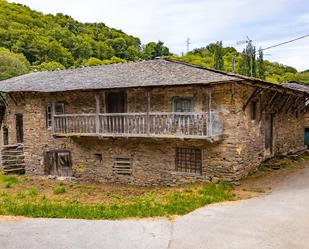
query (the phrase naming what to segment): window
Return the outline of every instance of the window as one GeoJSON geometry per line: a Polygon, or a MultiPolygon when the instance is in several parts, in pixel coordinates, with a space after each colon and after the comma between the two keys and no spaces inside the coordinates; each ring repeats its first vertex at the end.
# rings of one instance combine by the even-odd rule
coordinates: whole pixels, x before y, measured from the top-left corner
{"type": "Polygon", "coordinates": [[[8,128],[7,127],[3,127],[3,145],[8,145],[9,144],[8,137],[8,128]]]}
{"type": "MultiPolygon", "coordinates": [[[[46,127],[49,128],[52,126],[52,104],[48,104],[46,107],[46,127]]],[[[63,114],[64,114],[64,103],[55,103],[55,113],[56,115],[63,114]]]]}
{"type": "Polygon", "coordinates": [[[191,97],[174,97],[173,100],[173,111],[176,112],[192,112],[193,110],[193,98],[191,97]]]}
{"type": "Polygon", "coordinates": [[[16,142],[19,143],[23,143],[24,139],[23,124],[23,114],[17,114],[15,115],[16,123],[16,142]]]}
{"type": "Polygon", "coordinates": [[[257,101],[251,101],[250,106],[250,112],[251,120],[256,120],[257,112],[257,101]]]}
{"type": "Polygon", "coordinates": [[[96,161],[101,162],[102,162],[103,159],[102,154],[98,153],[96,153],[95,155],[94,153],[95,159],[96,161]]]}
{"type": "Polygon", "coordinates": [[[202,172],[202,160],[201,151],[200,149],[192,148],[176,148],[176,171],[183,172],[196,173],[201,174],[202,172]]]}
{"type": "Polygon", "coordinates": [[[126,176],[132,175],[132,162],[131,157],[123,156],[116,156],[118,157],[114,157],[114,159],[113,172],[118,175],[128,175],[126,176]]]}

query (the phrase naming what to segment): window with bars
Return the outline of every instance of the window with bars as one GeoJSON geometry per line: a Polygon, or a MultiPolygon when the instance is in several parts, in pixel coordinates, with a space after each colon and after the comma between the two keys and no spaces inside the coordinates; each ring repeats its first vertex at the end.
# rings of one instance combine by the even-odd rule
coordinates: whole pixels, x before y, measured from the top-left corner
{"type": "Polygon", "coordinates": [[[196,148],[176,148],[176,171],[200,174],[202,173],[202,159],[201,150],[196,148]]]}
{"type": "MultiPolygon", "coordinates": [[[[52,124],[52,104],[47,104],[46,109],[46,128],[51,128],[52,124]]],[[[55,103],[55,113],[56,115],[60,114],[64,114],[64,103],[55,103]]]]}

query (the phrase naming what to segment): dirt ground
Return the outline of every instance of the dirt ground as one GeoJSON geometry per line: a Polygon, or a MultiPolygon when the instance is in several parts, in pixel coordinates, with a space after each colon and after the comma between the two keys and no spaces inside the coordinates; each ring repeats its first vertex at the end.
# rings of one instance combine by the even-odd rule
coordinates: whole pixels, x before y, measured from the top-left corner
{"type": "Polygon", "coordinates": [[[286,180],[294,175],[302,169],[309,167],[308,163],[309,157],[305,155],[300,156],[292,157],[286,157],[279,159],[273,159],[268,162],[262,164],[258,169],[258,170],[240,181],[238,186],[235,186],[235,190],[236,195],[239,199],[243,199],[250,198],[270,193],[275,187],[286,180]]]}
{"type": "MultiPolygon", "coordinates": [[[[118,200],[125,201],[129,201],[149,193],[155,193],[162,196],[176,190],[181,190],[187,187],[146,187],[117,184],[108,184],[88,182],[65,181],[61,181],[54,179],[50,179],[45,176],[18,176],[19,183],[8,187],[0,183],[0,192],[16,195],[21,194],[28,194],[29,191],[35,189],[38,195],[43,196],[50,200],[57,201],[77,201],[81,203],[94,204],[109,204],[118,200]],[[62,185],[66,192],[59,194],[55,194],[54,189],[62,185]]],[[[309,160],[309,156],[299,156],[296,158],[283,158],[279,160],[273,160],[260,166],[258,170],[244,179],[238,182],[234,187],[235,199],[246,199],[270,193],[274,187],[306,166],[309,160]]],[[[194,188],[195,185],[201,185],[199,183],[189,186],[194,188]]]]}

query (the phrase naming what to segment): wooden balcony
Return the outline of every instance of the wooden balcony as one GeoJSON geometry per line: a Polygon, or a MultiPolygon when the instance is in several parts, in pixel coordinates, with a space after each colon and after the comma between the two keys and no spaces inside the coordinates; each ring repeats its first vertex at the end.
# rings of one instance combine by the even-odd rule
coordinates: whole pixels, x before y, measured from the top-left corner
{"type": "Polygon", "coordinates": [[[214,114],[209,116],[206,112],[196,113],[150,112],[148,113],[108,113],[86,114],[73,114],[53,115],[53,132],[55,136],[89,136],[112,137],[144,137],[167,138],[179,138],[202,139],[207,139],[212,141],[216,140],[220,137],[222,129],[218,129],[218,124],[222,124],[214,114]]]}

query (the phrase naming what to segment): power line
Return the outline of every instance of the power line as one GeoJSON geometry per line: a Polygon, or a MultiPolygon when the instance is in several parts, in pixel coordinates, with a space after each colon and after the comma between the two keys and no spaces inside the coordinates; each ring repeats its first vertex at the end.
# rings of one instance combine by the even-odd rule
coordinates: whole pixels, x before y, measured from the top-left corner
{"type": "Polygon", "coordinates": [[[289,43],[299,40],[304,38],[309,37],[309,34],[305,35],[304,35],[291,40],[286,41],[281,43],[270,46],[263,49],[261,50],[263,51],[276,47],[289,43]]]}

